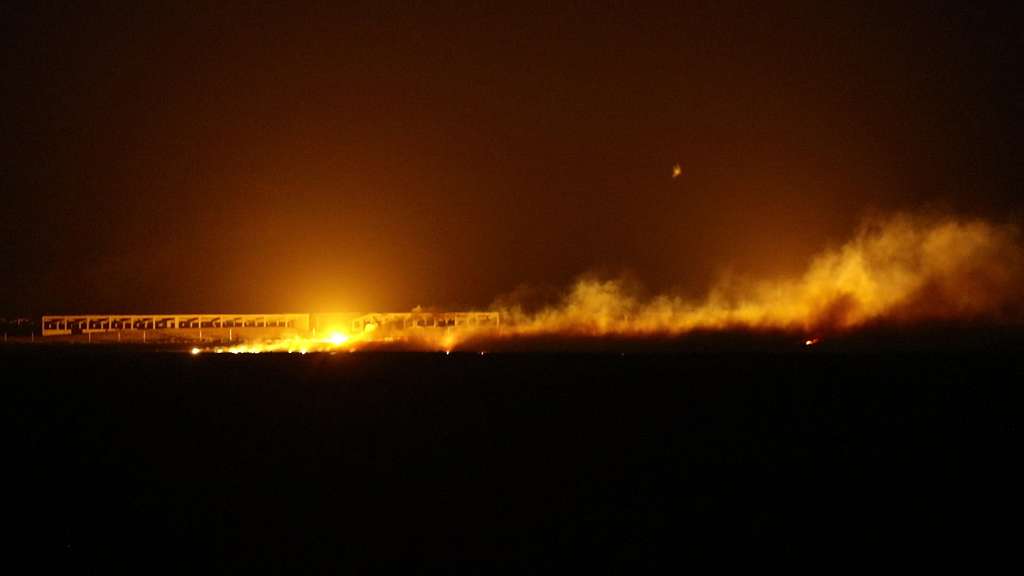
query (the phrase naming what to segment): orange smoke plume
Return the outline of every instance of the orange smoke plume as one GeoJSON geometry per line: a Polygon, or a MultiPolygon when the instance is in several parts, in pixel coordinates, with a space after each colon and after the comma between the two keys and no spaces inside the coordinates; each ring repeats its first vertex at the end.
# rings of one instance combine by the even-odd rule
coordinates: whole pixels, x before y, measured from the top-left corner
{"type": "Polygon", "coordinates": [[[667,295],[644,300],[635,297],[617,280],[584,279],[578,282],[558,305],[530,314],[515,305],[503,307],[505,336],[526,335],[624,336],[653,334],[672,335],[697,330],[743,329],[795,330],[813,332],[843,331],[881,323],[913,323],[944,320],[1010,322],[1019,320],[1024,255],[1016,228],[978,220],[915,217],[904,215],[864,224],[850,242],[814,257],[801,277],[788,279],[736,281],[714,287],[703,301],[694,302],[667,295]]]}

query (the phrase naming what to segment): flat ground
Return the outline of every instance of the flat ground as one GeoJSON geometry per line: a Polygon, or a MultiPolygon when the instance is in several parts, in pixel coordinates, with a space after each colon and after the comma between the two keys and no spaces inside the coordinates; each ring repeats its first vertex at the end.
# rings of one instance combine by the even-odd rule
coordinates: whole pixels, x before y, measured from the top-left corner
{"type": "Polygon", "coordinates": [[[227,570],[353,568],[361,572],[397,564],[463,572],[489,572],[496,566],[524,571],[546,568],[569,570],[587,561],[618,571],[686,564],[701,556],[719,561],[824,558],[833,566],[897,555],[905,559],[990,558],[1012,551],[1021,504],[1022,357],[1012,350],[824,351],[745,351],[668,353],[454,354],[382,353],[241,356],[184,354],[131,348],[18,346],[0,349],[5,420],[13,425],[6,469],[17,550],[29,551],[37,561],[100,572],[113,563],[145,568],[212,567],[227,570]]]}

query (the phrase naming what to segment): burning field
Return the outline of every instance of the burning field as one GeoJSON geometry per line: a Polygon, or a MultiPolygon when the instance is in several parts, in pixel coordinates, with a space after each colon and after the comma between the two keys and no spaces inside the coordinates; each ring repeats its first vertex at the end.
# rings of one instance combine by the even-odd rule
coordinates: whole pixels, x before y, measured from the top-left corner
{"type": "Polygon", "coordinates": [[[484,327],[460,326],[395,331],[370,322],[356,332],[348,326],[336,326],[315,337],[300,336],[211,348],[194,348],[193,352],[304,352],[379,349],[477,352],[517,346],[523,342],[550,343],[572,340],[650,340],[719,333],[785,334],[790,339],[811,347],[824,338],[889,327],[911,328],[933,324],[956,325],[1014,326],[1021,321],[1020,287],[1024,286],[1024,258],[1018,230],[1015,226],[978,219],[901,215],[865,222],[846,244],[819,252],[796,278],[736,278],[715,285],[701,301],[667,294],[641,298],[621,280],[583,277],[556,302],[531,308],[513,299],[501,299],[494,307],[500,314],[501,324],[484,327]]]}

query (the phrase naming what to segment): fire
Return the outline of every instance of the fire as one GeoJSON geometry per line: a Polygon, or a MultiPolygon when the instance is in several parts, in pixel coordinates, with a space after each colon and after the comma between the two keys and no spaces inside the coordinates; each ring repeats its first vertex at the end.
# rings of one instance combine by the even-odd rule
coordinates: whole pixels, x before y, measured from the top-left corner
{"type": "Polygon", "coordinates": [[[323,338],[296,336],[275,340],[260,342],[247,342],[237,345],[215,350],[217,352],[226,352],[236,354],[272,352],[282,352],[306,354],[312,352],[326,352],[349,351],[355,350],[358,340],[341,331],[333,331],[323,338]]]}
{"type": "Polygon", "coordinates": [[[482,350],[497,342],[529,337],[620,337],[673,336],[700,330],[778,330],[815,335],[803,341],[806,347],[815,346],[823,335],[887,323],[912,325],[935,320],[1013,322],[1024,319],[1019,299],[1024,281],[1024,253],[1015,228],[980,220],[899,216],[865,224],[847,244],[823,251],[811,260],[804,273],[792,278],[750,279],[715,285],[702,300],[692,301],[668,294],[641,300],[616,280],[588,278],[576,282],[559,303],[530,313],[515,303],[499,306],[500,325],[480,328],[447,324],[423,328],[415,326],[396,332],[369,322],[358,331],[331,330],[325,337],[295,337],[267,342],[248,342],[223,349],[232,353],[267,352],[337,352],[385,346],[424,351],[482,350]]]}
{"type": "MultiPolygon", "coordinates": [[[[478,332],[479,328],[458,328],[454,327],[440,328],[416,328],[402,333],[390,332],[371,324],[359,331],[349,333],[339,329],[330,330],[324,337],[296,335],[290,337],[260,341],[247,341],[231,346],[212,348],[212,352],[239,354],[276,352],[304,354],[318,352],[336,353],[341,352],[353,352],[366,349],[390,349],[451,352],[459,347],[461,337],[478,332]]],[[[194,348],[192,354],[198,354],[202,350],[194,348]]]]}

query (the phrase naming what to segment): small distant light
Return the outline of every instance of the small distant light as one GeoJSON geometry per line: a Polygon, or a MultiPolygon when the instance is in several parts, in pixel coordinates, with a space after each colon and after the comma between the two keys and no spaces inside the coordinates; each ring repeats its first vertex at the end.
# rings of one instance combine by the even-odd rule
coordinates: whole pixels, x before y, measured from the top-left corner
{"type": "Polygon", "coordinates": [[[193,355],[197,355],[201,352],[200,348],[196,347],[193,347],[191,350],[191,354],[193,355]]]}
{"type": "Polygon", "coordinates": [[[811,338],[813,339],[808,339],[804,341],[804,346],[809,347],[815,345],[819,342],[819,338],[811,338]]]}
{"type": "Polygon", "coordinates": [[[449,356],[451,352],[450,350],[446,350],[445,353],[447,357],[448,354],[449,356]]]}

